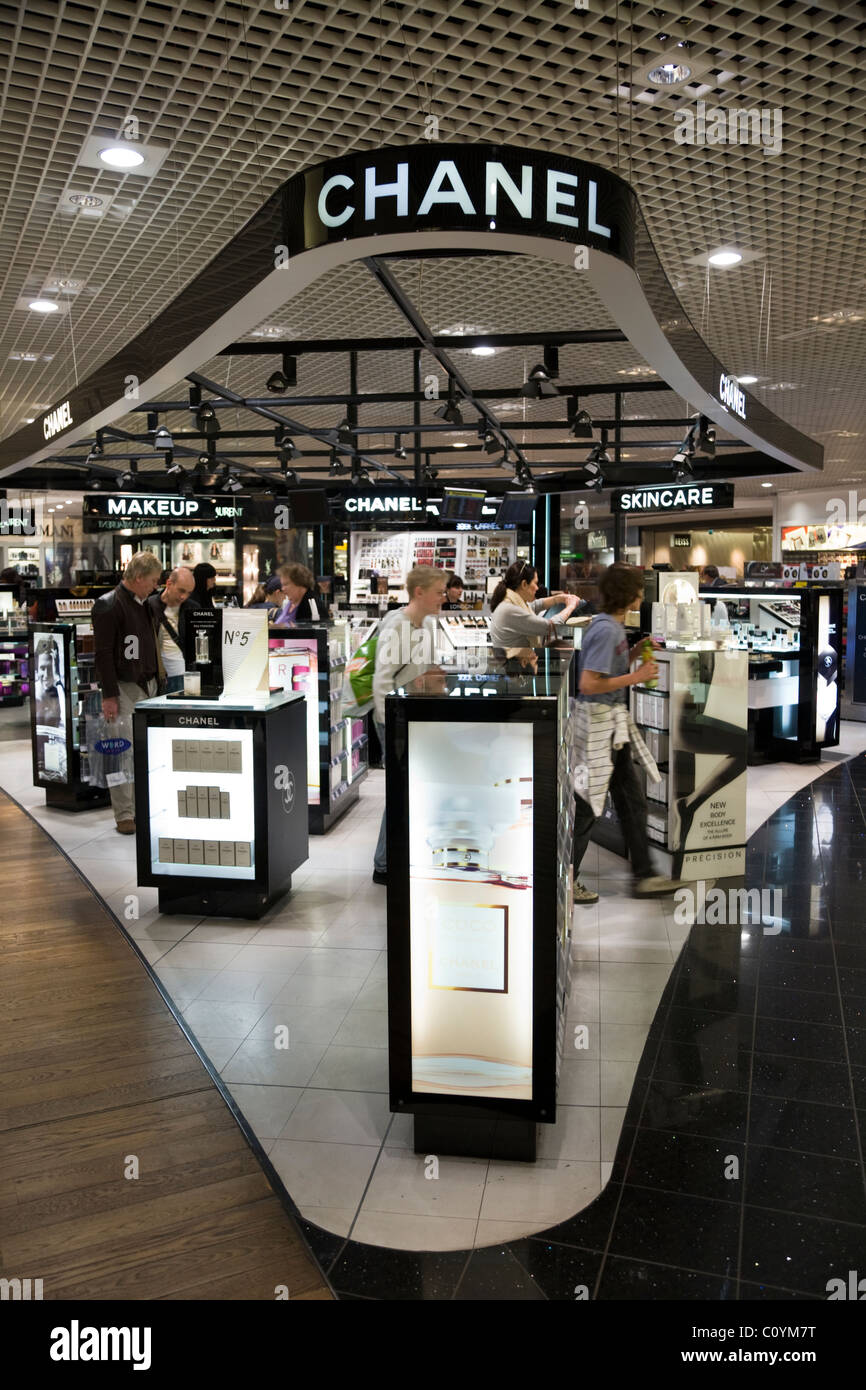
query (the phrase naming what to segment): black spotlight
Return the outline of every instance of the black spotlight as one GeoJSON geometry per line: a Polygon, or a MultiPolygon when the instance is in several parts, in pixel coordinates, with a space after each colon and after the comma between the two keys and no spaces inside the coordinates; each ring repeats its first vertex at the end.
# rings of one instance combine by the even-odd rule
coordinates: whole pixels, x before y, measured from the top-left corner
{"type": "Polygon", "coordinates": [[[329,471],[331,475],[340,475],[347,471],[339,453],[336,448],[332,448],[330,452],[329,461],[329,471]]]}
{"type": "Polygon", "coordinates": [[[354,450],[355,442],[351,426],[348,418],[344,418],[340,423],[337,429],[337,442],[345,448],[354,450]]]}
{"type": "Polygon", "coordinates": [[[364,467],[354,458],[352,464],[350,481],[353,486],[362,486],[369,481],[369,475],[364,467]]]}
{"type": "Polygon", "coordinates": [[[297,385],[297,358],[285,352],[282,356],[282,367],[271,375],[266,383],[266,390],[276,394],[282,394],[286,389],[297,385]]]}
{"type": "Polygon", "coordinates": [[[501,447],[501,442],[489,427],[483,425],[479,431],[479,436],[481,440],[484,451],[488,454],[493,454],[498,453],[501,447]]]}
{"type": "Polygon", "coordinates": [[[274,444],[281,454],[285,454],[288,458],[293,459],[300,456],[300,451],[294,443],[288,426],[280,425],[275,429],[274,436],[274,444]]]}
{"type": "Polygon", "coordinates": [[[695,453],[695,435],[698,425],[693,425],[688,432],[679,448],[672,458],[671,463],[675,479],[681,480],[693,477],[693,470],[691,461],[695,453]]]}
{"type": "Polygon", "coordinates": [[[197,410],[200,406],[202,401],[201,386],[197,383],[193,383],[189,386],[188,399],[188,403],[191,410],[197,410]]]}
{"type": "Polygon", "coordinates": [[[104,483],[105,482],[91,472],[89,472],[85,484],[85,489],[94,491],[103,489],[104,483]]]}
{"type": "Polygon", "coordinates": [[[167,450],[164,456],[164,462],[167,475],[177,478],[185,474],[185,471],[181,465],[175,461],[173,450],[167,450]]]}
{"type": "Polygon", "coordinates": [[[170,432],[166,426],[161,426],[154,429],[153,446],[156,450],[162,451],[173,449],[173,440],[170,432]]]}
{"type": "Polygon", "coordinates": [[[715,457],[716,432],[706,417],[702,415],[699,420],[697,448],[700,453],[709,457],[715,457]]]}
{"type": "Polygon", "coordinates": [[[125,470],[117,480],[117,486],[121,490],[134,486],[137,480],[137,460],[132,460],[129,469],[125,470]]]}
{"type": "Polygon", "coordinates": [[[534,481],[530,470],[528,466],[518,462],[515,466],[514,477],[514,482],[526,492],[531,494],[535,493],[534,481]]]}
{"type": "Polygon", "coordinates": [[[241,491],[243,486],[236,472],[229,470],[221,488],[223,492],[227,491],[235,494],[241,491]]]}
{"type": "Polygon", "coordinates": [[[571,435],[577,439],[592,439],[593,427],[592,418],[586,410],[580,409],[578,396],[569,398],[568,411],[568,418],[571,435]]]}
{"type": "Polygon", "coordinates": [[[449,379],[449,391],[446,403],[435,410],[434,414],[439,418],[450,424],[462,426],[464,422],[459,406],[460,397],[453,379],[449,379]]]}
{"type": "Polygon", "coordinates": [[[543,397],[551,397],[559,395],[559,391],[552,380],[550,374],[545,366],[538,363],[530,372],[527,380],[521,388],[520,395],[527,398],[536,399],[543,397]]]}
{"type": "Polygon", "coordinates": [[[394,455],[396,459],[405,460],[407,456],[407,452],[402,443],[402,437],[399,433],[394,435],[394,455]]]}
{"type": "Polygon", "coordinates": [[[206,402],[199,407],[196,413],[196,422],[201,433],[208,437],[217,437],[221,431],[216,412],[211,404],[206,402]]]}
{"type": "Polygon", "coordinates": [[[438,470],[432,467],[427,462],[424,466],[422,474],[422,482],[425,484],[434,484],[438,478],[439,474],[438,470]]]}

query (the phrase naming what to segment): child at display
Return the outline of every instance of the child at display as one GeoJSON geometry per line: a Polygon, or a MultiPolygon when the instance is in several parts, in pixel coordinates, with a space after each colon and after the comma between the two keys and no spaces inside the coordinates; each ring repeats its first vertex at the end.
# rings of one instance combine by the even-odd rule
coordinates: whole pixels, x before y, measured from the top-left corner
{"type": "MultiPolygon", "coordinates": [[[[385,696],[397,686],[409,686],[418,693],[440,693],[444,688],[444,673],[434,663],[436,643],[436,618],[441,610],[445,595],[445,576],[441,570],[428,566],[419,566],[412,569],[406,578],[407,605],[388,614],[382,622],[378,634],[373,681],[374,720],[381,747],[383,768],[385,761],[385,696]]],[[[382,817],[374,859],[373,882],[387,884],[387,806],[382,817]]]]}
{"type": "Polygon", "coordinates": [[[584,635],[581,652],[579,691],[575,722],[575,819],[573,848],[574,902],[586,905],[597,903],[599,895],[579,882],[578,873],[595,823],[602,813],[609,789],[627,846],[633,877],[633,896],[646,897],[675,892],[678,882],[656,875],[651,858],[647,833],[647,809],[644,793],[634,765],[633,755],[639,760],[654,783],[661,777],[630,715],[626,701],[626,687],[656,678],[659,669],[655,661],[641,662],[642,643],[630,651],[624,620],[627,612],[639,608],[645,590],[642,570],[616,562],[603,573],[599,581],[602,611],[594,617],[584,635]],[[629,666],[641,661],[631,672],[629,666]]]}

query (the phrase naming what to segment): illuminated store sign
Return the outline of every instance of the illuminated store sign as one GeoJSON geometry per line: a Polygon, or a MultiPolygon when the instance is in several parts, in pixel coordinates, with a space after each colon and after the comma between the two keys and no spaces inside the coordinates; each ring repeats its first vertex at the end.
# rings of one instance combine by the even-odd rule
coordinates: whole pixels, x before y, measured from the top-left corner
{"type": "Polygon", "coordinates": [[[378,513],[403,513],[431,511],[438,515],[438,504],[417,499],[414,495],[410,496],[403,494],[390,496],[385,494],[369,496],[360,495],[347,497],[344,501],[344,508],[346,512],[357,514],[378,513]]]}
{"type": "Polygon", "coordinates": [[[222,521],[229,523],[246,515],[244,506],[210,498],[192,498],[122,495],[98,495],[84,498],[84,516],[137,521],[149,520],[222,521]]]}
{"type": "Polygon", "coordinates": [[[68,399],[44,416],[42,424],[44,439],[49,440],[68,427],[73,423],[70,403],[68,399]]]}
{"type": "Polygon", "coordinates": [[[734,488],[732,484],[691,484],[685,486],[661,485],[619,490],[612,493],[611,505],[613,512],[647,513],[724,508],[733,507],[734,488]]]}
{"type": "Polygon", "coordinates": [[[720,401],[742,419],[746,419],[745,393],[740,389],[735,378],[722,373],[719,381],[718,396],[720,401]]]}
{"type": "Polygon", "coordinates": [[[496,228],[498,218],[537,231],[542,225],[558,236],[566,232],[610,245],[614,239],[612,186],[604,171],[564,157],[486,147],[484,154],[501,153],[501,159],[482,158],[470,146],[412,146],[389,155],[369,155],[337,162],[338,170],[315,184],[315,216],[322,227],[351,235],[381,233],[383,220],[390,225],[417,228],[478,223],[487,229],[496,228]]]}

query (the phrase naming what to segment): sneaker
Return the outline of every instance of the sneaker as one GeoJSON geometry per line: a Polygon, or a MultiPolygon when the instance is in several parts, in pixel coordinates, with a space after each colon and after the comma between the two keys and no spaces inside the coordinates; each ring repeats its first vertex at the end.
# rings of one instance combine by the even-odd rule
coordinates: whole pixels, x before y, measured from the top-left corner
{"type": "Polygon", "coordinates": [[[573,900],[576,904],[589,905],[599,902],[599,894],[587,888],[580,881],[575,881],[573,887],[573,900]]]}
{"type": "Polygon", "coordinates": [[[372,878],[373,882],[380,885],[387,885],[388,881],[387,873],[376,870],[373,871],[372,878]]]}
{"type": "Polygon", "coordinates": [[[134,834],[136,829],[135,821],[130,819],[126,819],[117,822],[116,827],[117,832],[122,834],[129,835],[134,834]]]}
{"type": "Polygon", "coordinates": [[[652,876],[633,880],[632,896],[639,898],[670,894],[682,886],[680,881],[658,876],[652,876]]]}

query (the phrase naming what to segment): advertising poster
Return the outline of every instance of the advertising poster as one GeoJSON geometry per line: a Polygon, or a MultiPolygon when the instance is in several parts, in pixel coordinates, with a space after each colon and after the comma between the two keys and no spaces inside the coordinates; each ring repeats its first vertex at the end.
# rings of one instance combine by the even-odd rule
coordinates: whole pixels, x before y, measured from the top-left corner
{"type": "Polygon", "coordinates": [[[674,748],[675,792],[671,807],[670,843],[674,851],[674,877],[690,880],[741,872],[745,862],[746,819],[747,695],[747,651],[727,651],[684,653],[675,663],[674,724],[672,743],[674,748]]]}
{"type": "Polygon", "coordinates": [[[224,685],[222,698],[226,701],[256,695],[267,695],[269,691],[267,614],[265,610],[228,609],[222,611],[222,665],[224,685]]]}
{"type": "Polygon", "coordinates": [[[822,593],[819,597],[818,610],[818,641],[816,701],[816,722],[815,739],[817,744],[835,745],[838,741],[840,686],[838,678],[840,655],[840,635],[831,619],[830,596],[822,593]]]}
{"type": "Polygon", "coordinates": [[[40,780],[61,783],[67,783],[66,673],[64,645],[61,635],[36,633],[34,637],[34,676],[33,697],[35,707],[36,755],[37,772],[40,780]]]}
{"type": "Polygon", "coordinates": [[[438,725],[412,722],[409,727],[409,789],[412,1088],[414,1092],[532,1100],[532,933],[533,899],[532,848],[533,806],[532,726],[449,722],[447,744],[438,725]]]}
{"type": "Polygon", "coordinates": [[[315,638],[295,638],[291,639],[270,637],[269,642],[269,679],[271,688],[304,693],[306,707],[308,804],[319,805],[321,801],[319,757],[318,661],[318,646],[315,638]]]}

